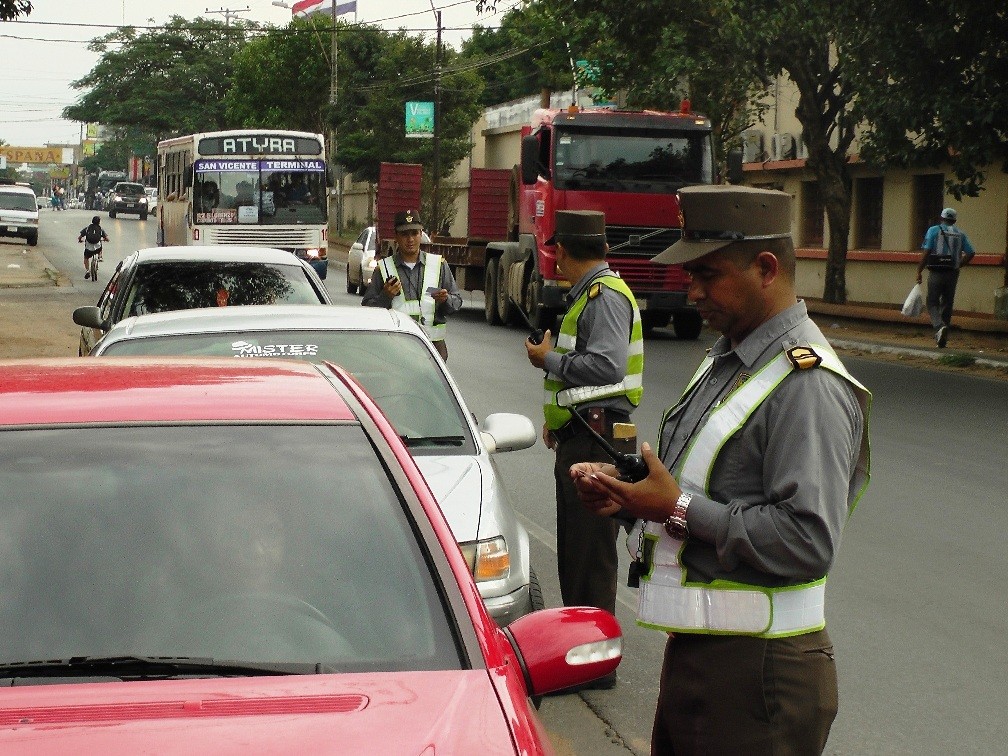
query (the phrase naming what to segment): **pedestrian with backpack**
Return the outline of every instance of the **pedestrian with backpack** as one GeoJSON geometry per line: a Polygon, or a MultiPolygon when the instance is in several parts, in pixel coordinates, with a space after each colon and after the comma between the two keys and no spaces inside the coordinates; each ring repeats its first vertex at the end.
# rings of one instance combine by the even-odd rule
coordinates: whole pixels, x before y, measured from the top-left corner
{"type": "Polygon", "coordinates": [[[926,304],[933,328],[937,346],[942,349],[946,346],[953,309],[953,304],[960,268],[972,260],[975,251],[967,236],[956,226],[957,214],[955,209],[948,207],[941,211],[939,224],[930,227],[926,232],[922,246],[924,252],[918,265],[916,280],[918,284],[922,282],[922,275],[925,267],[929,270],[926,304]]]}
{"type": "MultiPolygon", "coordinates": [[[[109,241],[109,238],[100,225],[100,216],[93,216],[91,224],[82,229],[79,235],[78,242],[85,242],[84,256],[85,279],[91,279],[91,258],[97,255],[99,261],[101,260],[102,246],[102,241],[109,241]]],[[[97,275],[95,271],[95,280],[97,280],[97,275]]]]}

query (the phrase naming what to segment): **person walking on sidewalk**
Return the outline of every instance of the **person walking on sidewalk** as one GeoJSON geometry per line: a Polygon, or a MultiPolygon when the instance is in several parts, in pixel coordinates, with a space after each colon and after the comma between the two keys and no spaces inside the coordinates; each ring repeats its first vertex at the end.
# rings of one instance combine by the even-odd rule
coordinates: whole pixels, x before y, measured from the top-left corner
{"type": "Polygon", "coordinates": [[[942,210],[939,224],[930,227],[926,232],[922,246],[924,251],[917,269],[916,281],[921,284],[924,267],[929,270],[926,304],[938,348],[946,347],[953,309],[953,304],[960,268],[972,260],[975,251],[967,236],[956,225],[957,211],[950,207],[942,210]]]}
{"type": "Polygon", "coordinates": [[[85,279],[90,279],[91,274],[90,267],[90,261],[93,256],[97,255],[99,260],[101,260],[102,246],[102,241],[109,241],[109,238],[100,225],[100,216],[93,216],[91,224],[82,229],[79,235],[78,242],[85,242],[84,259],[85,279]]]}
{"type": "Polygon", "coordinates": [[[662,418],[657,455],[648,444],[641,445],[649,476],[635,484],[618,479],[613,465],[580,463],[569,470],[584,505],[602,516],[624,511],[640,519],[628,540],[639,569],[638,624],[668,633],[652,735],[651,754],[683,756],[717,754],[822,754],[838,705],[837,672],[825,618],[825,585],[846,524],[869,480],[868,418],[871,394],[849,374],[795,292],[795,255],[791,232],[791,198],[786,192],[718,184],[680,189],[682,238],[654,259],[655,263],[680,264],[691,277],[688,295],[710,326],[721,333],[677,402],[662,418]]]}

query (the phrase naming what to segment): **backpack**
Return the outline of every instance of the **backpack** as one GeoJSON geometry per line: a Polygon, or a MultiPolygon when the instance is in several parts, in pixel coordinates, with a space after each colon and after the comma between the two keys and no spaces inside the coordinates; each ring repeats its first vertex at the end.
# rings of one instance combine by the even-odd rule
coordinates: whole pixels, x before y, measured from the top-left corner
{"type": "Polygon", "coordinates": [[[85,239],[88,243],[95,244],[99,243],[102,239],[102,235],[103,233],[101,227],[92,224],[88,226],[85,232],[85,239]]]}
{"type": "Polygon", "coordinates": [[[958,269],[963,246],[962,235],[958,230],[952,227],[947,228],[941,227],[935,241],[935,248],[928,254],[927,267],[931,269],[958,269]]]}

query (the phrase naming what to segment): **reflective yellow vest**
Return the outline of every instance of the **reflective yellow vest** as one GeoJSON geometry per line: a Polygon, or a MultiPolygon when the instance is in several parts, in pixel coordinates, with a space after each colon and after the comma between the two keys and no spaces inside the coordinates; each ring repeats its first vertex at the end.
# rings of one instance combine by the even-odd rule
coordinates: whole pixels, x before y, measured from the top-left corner
{"type": "MultiPolygon", "coordinates": [[[[391,308],[407,315],[419,323],[431,341],[445,340],[446,327],[444,323],[438,324],[434,323],[436,303],[429,291],[433,289],[440,289],[441,265],[442,259],[440,255],[426,253],[424,260],[424,269],[420,289],[421,294],[419,299],[407,299],[404,295],[405,287],[392,300],[391,308]]],[[[379,260],[378,265],[382,270],[383,282],[398,276],[392,255],[379,260]]]]}
{"type": "Polygon", "coordinates": [[[638,406],[642,398],[643,348],[643,332],[640,312],[630,288],[616,275],[604,275],[594,280],[572,305],[565,315],[557,339],[555,352],[563,354],[575,348],[577,337],[577,322],[589,299],[589,291],[597,283],[623,294],[629,301],[633,309],[633,322],[630,336],[625,375],[620,382],[603,386],[589,386],[569,387],[557,376],[549,372],[545,379],[544,415],[547,427],[552,430],[560,428],[570,420],[570,407],[589,401],[620,396],[625,396],[633,406],[638,406]]]}
{"type": "MultiPolygon", "coordinates": [[[[679,558],[685,542],[669,535],[661,523],[639,521],[628,537],[629,544],[638,543],[643,525],[650,565],[648,573],[641,578],[637,624],[662,631],[783,637],[813,632],[825,627],[824,596],[826,577],[799,585],[772,587],[721,580],[705,583],[691,583],[679,558]]],[[[684,492],[709,495],[710,476],[719,453],[725,442],[737,433],[756,409],[796,367],[783,351],[732,393],[711,412],[706,423],[691,442],[678,469],[673,472],[684,492]]],[[[870,473],[868,422],[871,400],[871,393],[849,374],[830,347],[816,344],[811,346],[822,359],[821,366],[838,374],[852,385],[866,419],[855,475],[859,478],[858,492],[849,508],[849,517],[868,484],[870,473]]],[[[683,396],[706,374],[712,360],[709,356],[695,374],[683,396]]]]}

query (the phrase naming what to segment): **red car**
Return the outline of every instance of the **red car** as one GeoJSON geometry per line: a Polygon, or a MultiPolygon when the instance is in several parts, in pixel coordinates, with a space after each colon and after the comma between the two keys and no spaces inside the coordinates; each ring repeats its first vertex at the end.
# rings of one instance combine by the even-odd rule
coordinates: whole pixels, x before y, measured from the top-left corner
{"type": "Polygon", "coordinates": [[[385,418],[354,379],[338,367],[278,361],[109,359],[0,361],[0,581],[0,753],[379,753],[526,754],[552,751],[529,698],[591,681],[614,670],[621,659],[621,633],[614,616],[593,608],[548,609],[528,614],[501,630],[488,615],[454,538],[417,466],[385,418]],[[334,448],[346,464],[332,464],[334,448]]]}

